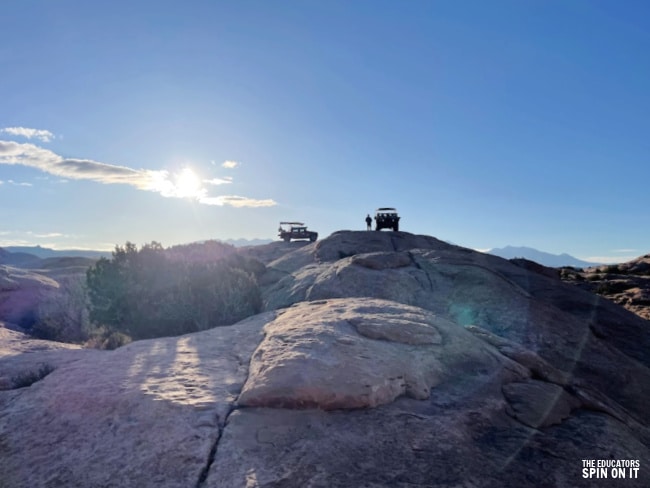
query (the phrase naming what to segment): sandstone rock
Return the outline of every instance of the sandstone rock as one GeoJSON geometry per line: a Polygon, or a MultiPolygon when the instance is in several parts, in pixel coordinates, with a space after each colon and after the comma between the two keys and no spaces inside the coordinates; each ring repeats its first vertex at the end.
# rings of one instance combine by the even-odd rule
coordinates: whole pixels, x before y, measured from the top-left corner
{"type": "Polygon", "coordinates": [[[114,351],[88,351],[94,354],[60,365],[56,370],[28,388],[0,392],[0,486],[123,487],[196,486],[209,462],[211,453],[225,421],[246,378],[250,356],[261,338],[261,328],[270,316],[266,314],[241,323],[236,327],[224,327],[181,337],[134,342],[114,351]]]}
{"type": "Polygon", "coordinates": [[[255,259],[267,265],[285,255],[293,252],[303,247],[312,245],[312,243],[305,241],[293,241],[289,243],[278,241],[266,245],[241,247],[237,249],[237,253],[248,258],[255,259]]]}
{"type": "Polygon", "coordinates": [[[17,356],[28,353],[47,351],[76,350],[82,349],[80,345],[71,344],[35,339],[28,335],[17,331],[6,328],[0,321],[0,360],[13,356],[17,356]]]}
{"type": "MultiPolygon", "coordinates": [[[[593,481],[581,478],[581,459],[586,454],[597,459],[638,459],[643,467],[649,460],[647,446],[640,444],[633,433],[606,415],[580,410],[558,425],[536,429],[525,426],[503,413],[503,406],[496,397],[484,393],[456,397],[447,389],[441,393],[446,403],[433,400],[424,409],[419,406],[422,402],[406,398],[375,409],[347,411],[291,410],[262,408],[242,409],[233,412],[221,439],[218,452],[206,481],[206,487],[281,487],[285,488],[316,487],[441,487],[458,486],[494,488],[508,486],[531,488],[542,486],[572,487],[577,486],[594,486],[593,481]]],[[[625,485],[640,488],[647,484],[645,471],[636,479],[625,479],[625,485]]]]}
{"type": "Polygon", "coordinates": [[[519,363],[530,371],[531,375],[542,380],[562,386],[570,385],[571,375],[557,369],[535,353],[514,342],[491,333],[477,326],[469,326],[468,330],[495,347],[504,355],[519,363]]]}
{"type": "Polygon", "coordinates": [[[375,253],[368,253],[352,256],[351,263],[360,266],[375,270],[392,269],[404,267],[408,266],[412,264],[412,259],[408,253],[394,253],[379,252],[375,253]]]}
{"type": "Polygon", "coordinates": [[[0,391],[0,486],[96,487],[119,486],[288,488],[319,487],[485,487],[592,486],[595,481],[582,479],[582,459],[631,459],[640,461],[639,478],[625,480],[625,487],[646,487],[650,474],[650,429],[646,406],[650,393],[650,335],[647,322],[609,301],[559,280],[553,273],[454,246],[426,236],[386,232],[342,232],[315,243],[292,246],[277,242],[254,252],[267,267],[262,289],[268,312],[234,325],[180,337],[136,342],[115,351],[43,350],[16,336],[9,337],[0,369],[39,364],[45,354],[61,356],[55,370],[29,387],[0,391]]]}
{"type": "MultiPolygon", "coordinates": [[[[432,238],[404,233],[343,232],[300,250],[296,262],[302,265],[294,272],[289,264],[285,269],[289,273],[264,291],[264,300],[268,309],[286,307],[301,301],[348,297],[368,297],[381,298],[428,309],[442,317],[462,325],[476,325],[533,351],[562,371],[572,371],[577,361],[586,354],[593,355],[587,362],[601,355],[599,339],[603,339],[623,355],[650,366],[650,358],[646,352],[650,347],[646,322],[595,296],[563,283],[559,279],[529,270],[497,257],[453,246],[432,238]],[[358,265],[359,260],[373,259],[379,252],[385,261],[398,260],[402,265],[407,262],[402,256],[409,256],[411,263],[407,266],[389,267],[380,270],[358,265]],[[304,254],[310,252],[315,256],[311,262],[304,254]]],[[[284,263],[293,263],[292,252],[282,258],[284,263]]]]}
{"type": "Polygon", "coordinates": [[[526,382],[513,382],[503,386],[503,392],[508,402],[512,408],[511,415],[526,425],[535,428],[545,427],[556,424],[560,424],[564,419],[568,418],[572,410],[582,406],[581,402],[567,393],[563,388],[557,385],[540,381],[531,380],[526,382]]]}
{"type": "Polygon", "coordinates": [[[596,293],[622,306],[646,320],[650,320],[650,253],[628,262],[615,265],[605,265],[587,268],[583,270],[574,268],[562,268],[560,272],[563,280],[576,285],[583,289],[596,293]]]}
{"type": "Polygon", "coordinates": [[[34,312],[39,304],[55,294],[60,286],[56,281],[44,275],[32,271],[0,265],[0,321],[30,326],[34,312]]]}
{"type": "Polygon", "coordinates": [[[63,365],[94,354],[96,351],[82,349],[81,346],[34,339],[27,335],[4,327],[0,323],[0,390],[9,390],[15,388],[17,383],[23,383],[23,380],[39,376],[46,370],[54,370],[63,365]]]}
{"type": "Polygon", "coordinates": [[[249,376],[237,403],[244,407],[319,408],[324,410],[372,407],[391,402],[403,395],[418,399],[428,399],[431,388],[462,371],[468,373],[480,370],[494,372],[510,361],[503,357],[496,359],[492,349],[462,328],[429,312],[416,308],[376,299],[335,299],[298,304],[286,310],[265,327],[266,336],[253,356],[249,376]]]}

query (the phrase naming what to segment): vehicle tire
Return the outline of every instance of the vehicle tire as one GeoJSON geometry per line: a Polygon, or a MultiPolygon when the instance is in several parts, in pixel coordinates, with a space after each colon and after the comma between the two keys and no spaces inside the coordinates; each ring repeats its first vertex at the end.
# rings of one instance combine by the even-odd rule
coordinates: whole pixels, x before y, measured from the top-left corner
{"type": "Polygon", "coordinates": [[[289,243],[291,238],[290,236],[287,236],[283,237],[284,242],[289,243]]]}
{"type": "Polygon", "coordinates": [[[316,241],[316,238],[318,238],[314,235],[310,235],[309,240],[312,242],[316,241]]]}
{"type": "Polygon", "coordinates": [[[399,224],[396,223],[393,228],[395,232],[398,232],[399,230],[399,224]]]}

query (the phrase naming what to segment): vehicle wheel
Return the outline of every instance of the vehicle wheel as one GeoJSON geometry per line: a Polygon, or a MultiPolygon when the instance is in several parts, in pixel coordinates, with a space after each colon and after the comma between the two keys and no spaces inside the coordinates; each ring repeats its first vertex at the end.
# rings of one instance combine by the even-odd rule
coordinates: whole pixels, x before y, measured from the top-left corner
{"type": "Polygon", "coordinates": [[[310,241],[312,242],[316,241],[316,236],[312,235],[309,238],[310,241]]]}
{"type": "Polygon", "coordinates": [[[288,236],[286,236],[283,238],[284,242],[289,243],[291,238],[288,236]]]}
{"type": "Polygon", "coordinates": [[[393,228],[395,232],[398,232],[399,230],[399,224],[395,224],[393,228]]]}

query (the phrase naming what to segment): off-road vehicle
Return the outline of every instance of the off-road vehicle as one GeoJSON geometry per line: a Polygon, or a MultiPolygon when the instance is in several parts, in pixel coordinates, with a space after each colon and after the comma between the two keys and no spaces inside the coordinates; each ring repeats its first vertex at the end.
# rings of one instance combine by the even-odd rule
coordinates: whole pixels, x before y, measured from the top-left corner
{"type": "Polygon", "coordinates": [[[377,208],[375,218],[376,226],[375,230],[378,231],[385,228],[391,229],[397,232],[399,229],[399,223],[400,217],[399,217],[395,208],[377,208]]]}
{"type": "Polygon", "coordinates": [[[286,242],[290,242],[293,238],[294,240],[301,239],[308,239],[312,242],[316,241],[318,237],[318,233],[313,231],[308,230],[304,223],[300,222],[280,222],[279,232],[278,236],[286,242]]]}

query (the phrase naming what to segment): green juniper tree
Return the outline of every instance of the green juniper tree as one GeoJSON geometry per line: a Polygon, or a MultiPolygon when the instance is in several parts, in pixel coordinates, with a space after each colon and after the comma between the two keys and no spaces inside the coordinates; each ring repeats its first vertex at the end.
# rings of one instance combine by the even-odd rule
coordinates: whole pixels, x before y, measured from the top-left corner
{"type": "MultiPolygon", "coordinates": [[[[95,323],[126,334],[135,339],[174,335],[206,329],[214,326],[231,324],[261,310],[261,297],[255,274],[263,271],[263,265],[223,252],[215,260],[197,261],[196,244],[192,247],[187,260],[177,245],[171,253],[156,242],[142,246],[139,250],[134,244],[127,242],[124,247],[117,246],[110,259],[101,259],[87,271],[87,277],[90,305],[90,319],[95,323]]],[[[214,242],[209,247],[213,255],[214,242]]]]}

